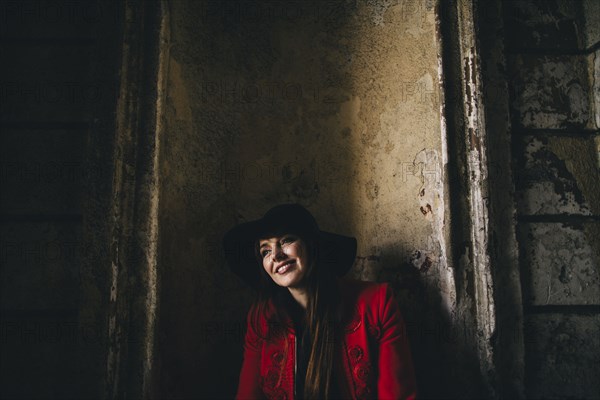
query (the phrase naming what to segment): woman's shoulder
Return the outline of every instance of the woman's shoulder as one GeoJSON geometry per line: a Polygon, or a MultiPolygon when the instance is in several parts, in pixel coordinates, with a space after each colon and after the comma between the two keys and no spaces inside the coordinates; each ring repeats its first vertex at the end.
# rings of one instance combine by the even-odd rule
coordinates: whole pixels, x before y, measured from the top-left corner
{"type": "Polygon", "coordinates": [[[339,280],[340,286],[340,292],[342,299],[342,320],[346,322],[351,331],[360,325],[360,321],[364,321],[369,325],[377,324],[381,317],[382,311],[391,295],[391,289],[388,283],[381,283],[348,279],[339,280]]]}
{"type": "Polygon", "coordinates": [[[272,299],[265,300],[255,300],[251,305],[248,311],[247,318],[256,321],[260,322],[262,324],[267,324],[271,320],[277,316],[277,312],[276,307],[272,299]]]}
{"type": "Polygon", "coordinates": [[[284,334],[292,329],[292,322],[285,313],[282,314],[277,312],[276,307],[272,301],[269,300],[265,302],[254,302],[251,306],[247,314],[247,326],[259,339],[269,340],[284,334]]]}

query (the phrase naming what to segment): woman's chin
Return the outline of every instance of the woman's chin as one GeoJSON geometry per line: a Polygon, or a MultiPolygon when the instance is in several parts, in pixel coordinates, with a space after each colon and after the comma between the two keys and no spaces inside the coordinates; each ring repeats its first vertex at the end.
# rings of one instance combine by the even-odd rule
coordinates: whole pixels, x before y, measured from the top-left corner
{"type": "Polygon", "coordinates": [[[296,286],[298,282],[297,283],[297,279],[292,279],[294,278],[289,279],[286,277],[287,278],[279,279],[275,282],[278,286],[285,287],[287,288],[296,286]]]}
{"type": "Polygon", "coordinates": [[[300,278],[296,272],[297,271],[291,271],[291,272],[283,276],[278,277],[275,279],[275,283],[279,286],[288,288],[292,287],[296,287],[301,281],[301,276],[300,278]]]}

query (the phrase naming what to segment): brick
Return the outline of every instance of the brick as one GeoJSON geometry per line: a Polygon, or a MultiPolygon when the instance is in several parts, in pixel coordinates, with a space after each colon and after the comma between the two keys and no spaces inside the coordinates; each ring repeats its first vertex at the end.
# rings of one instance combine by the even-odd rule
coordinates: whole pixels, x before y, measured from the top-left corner
{"type": "Polygon", "coordinates": [[[593,137],[560,137],[544,136],[536,137],[528,135],[514,138],[517,167],[515,173],[516,201],[519,214],[528,215],[560,214],[564,213],[584,215],[600,215],[600,193],[597,189],[597,184],[600,180],[600,169],[596,167],[597,159],[597,152],[593,137]]]}
{"type": "Polygon", "coordinates": [[[568,225],[561,223],[521,223],[518,228],[518,237],[522,255],[522,274],[524,302],[530,305],[600,305],[600,223],[595,222],[568,225]]]}
{"type": "Polygon", "coordinates": [[[597,22],[600,21],[600,3],[596,0],[583,0],[583,11],[585,22],[584,28],[585,30],[585,47],[589,48],[596,44],[596,43],[600,42],[600,24],[597,22]]]}
{"type": "Polygon", "coordinates": [[[580,30],[581,23],[578,12],[581,7],[579,2],[567,0],[522,0],[516,1],[512,0],[503,2],[505,17],[507,45],[509,49],[533,48],[554,49],[580,49],[584,41],[580,30]]]}
{"type": "Polygon", "coordinates": [[[586,128],[591,121],[591,112],[589,102],[588,62],[585,56],[533,55],[525,55],[521,54],[509,57],[509,80],[512,84],[512,100],[511,104],[514,127],[545,129],[550,128],[586,128]]]}
{"type": "Polygon", "coordinates": [[[524,334],[526,352],[525,365],[526,372],[525,376],[526,398],[562,399],[566,398],[589,399],[596,399],[600,397],[600,381],[597,376],[600,359],[600,315],[591,316],[548,314],[526,316],[524,334]]]}
{"type": "Polygon", "coordinates": [[[3,190],[0,194],[0,211],[5,214],[77,214],[81,212],[82,179],[84,175],[84,161],[85,131],[73,130],[8,130],[0,136],[0,171],[3,190]]]}

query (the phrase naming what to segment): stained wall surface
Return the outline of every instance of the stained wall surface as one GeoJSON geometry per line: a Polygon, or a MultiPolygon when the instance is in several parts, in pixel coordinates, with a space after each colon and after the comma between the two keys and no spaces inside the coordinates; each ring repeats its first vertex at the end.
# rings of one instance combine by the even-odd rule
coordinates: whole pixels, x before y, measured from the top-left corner
{"type": "Polygon", "coordinates": [[[597,2],[555,1],[510,1],[504,3],[509,86],[511,93],[511,114],[517,209],[524,311],[525,365],[525,391],[529,398],[599,398],[600,386],[594,372],[600,361],[600,327],[599,323],[600,287],[600,250],[598,217],[600,210],[600,178],[598,100],[598,67],[597,2]]]}
{"type": "Polygon", "coordinates": [[[113,44],[121,22],[115,2],[36,1],[0,2],[0,176],[1,191],[0,198],[0,398],[23,399],[101,397],[105,364],[105,302],[106,298],[105,269],[100,254],[107,252],[107,240],[101,233],[104,220],[101,210],[110,187],[99,188],[111,175],[111,124],[118,56],[113,44]],[[101,158],[101,165],[92,162],[101,158]]]}
{"type": "Polygon", "coordinates": [[[299,202],[314,212],[322,228],[358,237],[358,257],[350,277],[393,283],[406,322],[422,398],[523,398],[599,398],[600,386],[595,374],[600,358],[599,130],[600,116],[598,1],[537,0],[440,2],[427,0],[219,1],[99,2],[53,1],[1,1],[0,127],[1,131],[0,398],[120,398],[124,397],[187,398],[232,398],[241,362],[245,315],[254,295],[224,264],[221,235],[234,224],[259,217],[275,203],[299,202]],[[461,107],[479,106],[483,95],[488,163],[489,218],[483,220],[490,248],[472,243],[473,213],[466,204],[473,184],[464,167],[466,135],[461,107]],[[478,279],[473,249],[491,258],[492,281],[478,279]],[[461,83],[478,81],[479,56],[484,89],[461,98],[461,83]],[[484,43],[463,57],[455,38],[484,43]],[[475,28],[453,17],[471,15],[473,4],[479,13],[475,28]],[[147,215],[148,199],[160,201],[159,218],[147,215]],[[446,93],[447,130],[442,115],[442,85],[446,93]],[[486,326],[495,325],[489,337],[480,334],[482,315],[486,326]],[[145,228],[147,221],[159,231],[159,244],[145,228]],[[168,19],[169,29],[153,32],[162,17],[168,19]],[[476,297],[486,284],[494,299],[476,297]],[[145,255],[158,248],[159,262],[145,255]],[[163,119],[154,127],[154,110],[163,119]],[[162,103],[163,77],[168,90],[162,103]]]}
{"type": "MultiPolygon", "coordinates": [[[[170,3],[171,33],[165,134],[161,142],[160,247],[160,319],[158,347],[162,396],[173,398],[200,396],[230,396],[235,392],[241,359],[245,312],[254,296],[242,282],[226,268],[221,251],[221,236],[236,223],[257,218],[275,203],[299,202],[312,211],[323,229],[351,235],[358,238],[358,260],[350,275],[364,279],[392,281],[399,294],[414,339],[413,348],[427,373],[420,374],[421,379],[434,379],[442,370],[440,355],[430,356],[444,339],[437,317],[443,315],[438,278],[447,268],[443,242],[444,200],[441,179],[445,159],[440,110],[439,54],[435,2],[252,2],[203,2],[184,0],[170,3]]],[[[423,385],[434,391],[444,385],[423,385]]],[[[442,295],[451,304],[452,293],[442,295]]]]}

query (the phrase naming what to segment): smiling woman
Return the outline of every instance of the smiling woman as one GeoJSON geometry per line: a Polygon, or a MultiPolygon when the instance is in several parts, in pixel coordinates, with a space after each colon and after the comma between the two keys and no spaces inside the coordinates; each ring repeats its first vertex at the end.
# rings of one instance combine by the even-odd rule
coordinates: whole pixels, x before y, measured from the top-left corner
{"type": "Polygon", "coordinates": [[[276,398],[281,399],[362,399],[377,398],[410,399],[416,396],[415,378],[404,324],[397,304],[388,285],[342,279],[352,266],[356,255],[356,239],[320,230],[314,218],[308,210],[298,204],[284,204],[272,208],[261,219],[236,226],[225,235],[224,247],[228,265],[249,284],[258,289],[258,298],[248,314],[248,323],[244,349],[244,357],[236,399],[276,398]]]}
{"type": "Polygon", "coordinates": [[[306,296],[302,296],[303,279],[306,273],[307,265],[306,245],[302,239],[296,235],[292,234],[285,234],[285,235],[259,240],[259,253],[262,258],[262,263],[265,270],[277,285],[283,287],[287,287],[296,301],[306,306],[306,296]]]}

